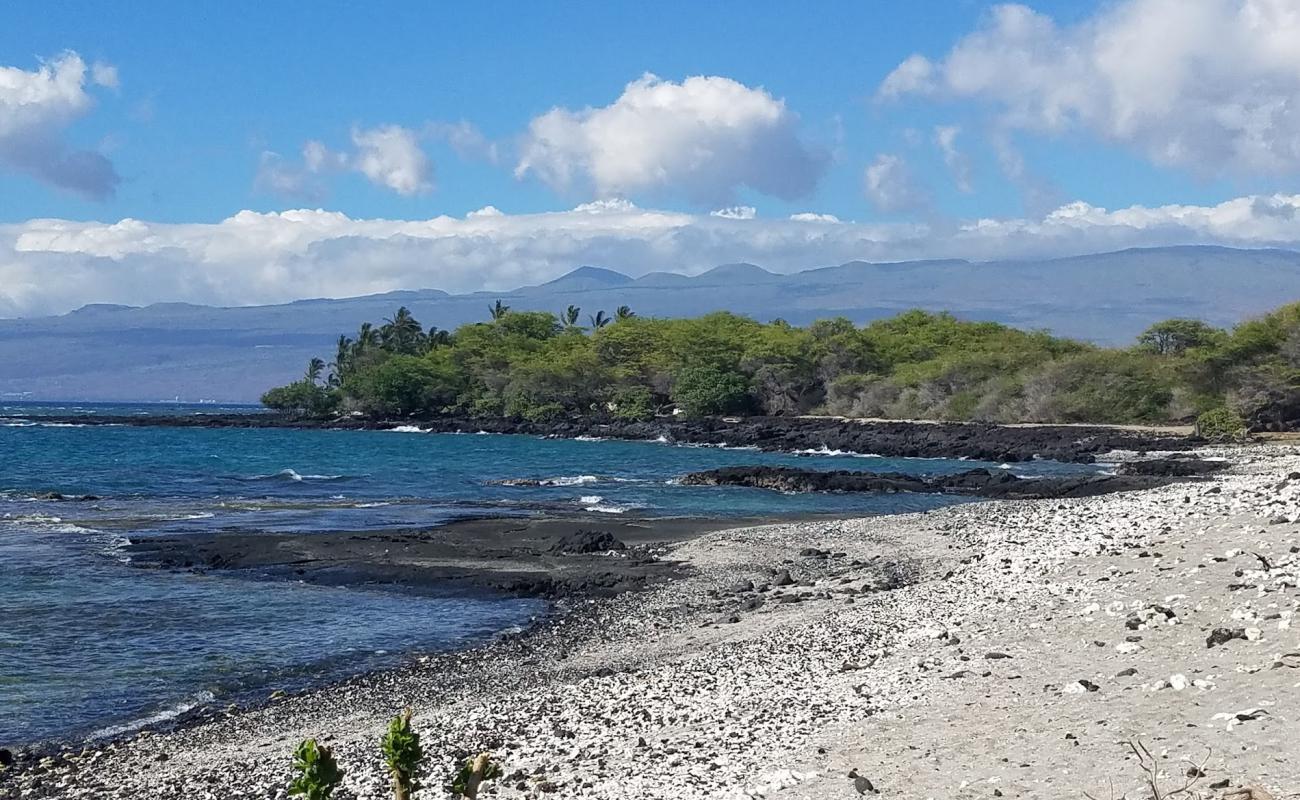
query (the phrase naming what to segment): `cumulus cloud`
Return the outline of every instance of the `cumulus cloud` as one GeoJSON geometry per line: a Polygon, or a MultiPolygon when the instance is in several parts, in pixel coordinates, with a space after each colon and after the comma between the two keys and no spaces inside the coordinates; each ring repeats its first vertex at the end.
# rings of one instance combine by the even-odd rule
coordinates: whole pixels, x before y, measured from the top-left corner
{"type": "Polygon", "coordinates": [[[282,196],[300,200],[319,200],[325,193],[324,175],[347,171],[360,173],[373,183],[405,196],[427,193],[434,188],[432,163],[421,148],[418,135],[412,130],[396,125],[386,125],[368,129],[357,128],[352,131],[351,138],[353,147],[351,151],[333,151],[320,141],[310,140],[303,145],[301,163],[291,163],[273,151],[265,151],[261,155],[254,188],[282,196]]]}
{"type": "Polygon", "coordinates": [[[678,83],[647,74],[626,86],[621,96],[608,106],[575,111],[558,107],[532,120],[521,142],[516,177],[533,176],[559,190],[591,188],[599,197],[626,196],[644,192],[661,194],[680,193],[696,203],[718,205],[730,202],[741,187],[789,200],[811,192],[827,164],[824,152],[800,140],[797,115],[762,88],[752,88],[725,77],[695,76],[678,83]]]}
{"type": "Polygon", "coordinates": [[[925,195],[918,185],[908,165],[901,157],[891,154],[880,154],[864,171],[864,187],[867,198],[876,209],[887,213],[918,209],[926,203],[925,195]]]}
{"type": "Polygon", "coordinates": [[[67,52],[29,71],[16,67],[0,67],[0,165],[31,176],[43,182],[94,199],[104,199],[113,195],[121,180],[112,163],[100,152],[72,149],[64,139],[66,129],[93,109],[95,100],[87,89],[94,86],[116,88],[118,84],[117,70],[108,64],[96,64],[89,68],[76,52],[67,52]]]}
{"type": "Polygon", "coordinates": [[[445,216],[424,220],[359,220],[329,211],[241,212],[216,224],[165,224],[128,219],[112,224],[47,219],[0,225],[0,317],[60,313],[94,301],[136,304],[175,300],[234,305],[285,301],[310,296],[344,296],[433,286],[451,291],[496,290],[543,282],[582,264],[602,264],[635,276],[660,269],[696,273],[721,263],[744,261],[785,272],[851,260],[890,261],[925,258],[1029,258],[1089,253],[1130,247],[1181,244],[1300,247],[1300,195],[1245,196],[1213,206],[1178,205],[1111,210],[1075,202],[1035,218],[974,220],[960,225],[844,222],[828,216],[801,213],[793,219],[730,218],[643,209],[624,201],[599,201],[561,212],[509,215],[489,206],[459,219],[445,216]]]}
{"type": "Polygon", "coordinates": [[[393,124],[374,129],[353,131],[352,139],[357,151],[352,159],[354,167],[374,183],[388,188],[402,195],[410,196],[431,191],[433,187],[433,171],[431,163],[419,145],[416,135],[409,130],[393,124]]]}
{"type": "Polygon", "coordinates": [[[1156,163],[1206,173],[1265,173],[1300,170],[1300,15],[1295,0],[1122,0],[1073,25],[1059,26],[1052,18],[1019,4],[996,6],[979,29],[963,38],[938,61],[917,53],[904,61],[878,86],[877,97],[886,100],[908,95],[973,99],[990,105],[1006,128],[1052,133],[1078,129],[1137,149],[1156,163]]]}

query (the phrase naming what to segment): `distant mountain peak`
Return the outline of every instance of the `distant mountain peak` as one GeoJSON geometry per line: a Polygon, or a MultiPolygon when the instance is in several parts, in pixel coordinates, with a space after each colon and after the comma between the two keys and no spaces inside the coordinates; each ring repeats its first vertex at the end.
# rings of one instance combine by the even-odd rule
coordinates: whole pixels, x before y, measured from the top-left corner
{"type": "Polygon", "coordinates": [[[633,279],[622,273],[601,267],[589,266],[581,266],[562,276],[540,285],[545,287],[558,288],[595,288],[611,286],[617,286],[631,283],[633,279]]]}
{"type": "Polygon", "coordinates": [[[702,279],[736,281],[765,281],[779,276],[757,265],[742,262],[719,265],[695,277],[702,279]]]}

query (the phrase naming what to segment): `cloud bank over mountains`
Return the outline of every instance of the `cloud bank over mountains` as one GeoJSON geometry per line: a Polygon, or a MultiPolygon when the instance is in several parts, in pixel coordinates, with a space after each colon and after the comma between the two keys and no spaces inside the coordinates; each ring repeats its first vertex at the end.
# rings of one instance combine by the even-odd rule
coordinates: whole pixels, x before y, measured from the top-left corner
{"type": "Polygon", "coordinates": [[[624,201],[600,201],[553,213],[508,215],[489,207],[460,218],[442,216],[427,220],[355,220],[337,212],[301,210],[270,213],[244,211],[215,224],[159,224],[127,219],[114,224],[44,219],[0,226],[0,317],[59,314],[91,302],[138,304],[169,301],[232,305],[282,302],[303,297],[343,297],[401,289],[436,288],[454,292],[506,289],[551,280],[582,264],[606,266],[634,276],[657,270],[694,274],[722,263],[745,261],[782,273],[853,260],[886,261],[938,258],[996,259],[1053,257],[1134,247],[1185,244],[1294,247],[1300,243],[1300,195],[1245,196],[1213,206],[1135,207],[1111,210],[1074,202],[1038,219],[988,219],[944,226],[938,223],[853,223],[810,212],[774,220],[747,209],[725,209],[716,215],[642,209],[624,201]]]}

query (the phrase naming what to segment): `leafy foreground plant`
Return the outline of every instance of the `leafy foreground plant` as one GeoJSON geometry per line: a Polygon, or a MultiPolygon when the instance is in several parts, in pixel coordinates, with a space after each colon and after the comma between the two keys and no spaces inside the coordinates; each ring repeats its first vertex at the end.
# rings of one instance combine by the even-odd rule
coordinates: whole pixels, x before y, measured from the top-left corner
{"type": "Polygon", "coordinates": [[[393,718],[381,743],[385,761],[393,777],[394,800],[411,800],[420,787],[417,774],[424,757],[419,735],[412,730],[411,723],[412,711],[408,708],[400,715],[393,718]]]}
{"type": "Polygon", "coordinates": [[[477,798],[478,789],[482,783],[499,778],[504,773],[499,763],[492,761],[490,753],[482,753],[471,759],[467,759],[463,766],[454,777],[452,782],[448,788],[451,793],[472,800],[477,798]]]}
{"type": "Polygon", "coordinates": [[[291,783],[288,792],[289,796],[300,796],[308,800],[328,800],[343,778],[343,772],[339,767],[329,748],[320,746],[315,739],[307,739],[302,742],[294,753],[293,769],[298,773],[291,783]]]}

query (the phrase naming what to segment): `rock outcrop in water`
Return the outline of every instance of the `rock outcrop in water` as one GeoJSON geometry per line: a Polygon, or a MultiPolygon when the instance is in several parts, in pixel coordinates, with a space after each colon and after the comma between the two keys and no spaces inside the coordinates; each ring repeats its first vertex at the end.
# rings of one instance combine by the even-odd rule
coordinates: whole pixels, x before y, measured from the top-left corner
{"type": "Polygon", "coordinates": [[[861,471],[822,471],[785,467],[759,466],[738,466],[691,473],[681,478],[684,485],[707,486],[740,486],[794,493],[818,492],[925,493],[943,493],[1005,499],[1033,499],[1093,496],[1112,492],[1145,489],[1170,483],[1172,479],[1164,476],[1128,475],[1073,476],[1035,479],[1020,478],[1006,471],[973,470],[949,475],[926,477],[897,473],[877,473],[861,471]]]}

